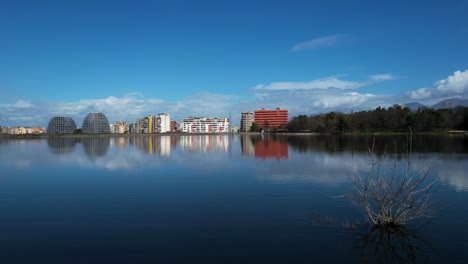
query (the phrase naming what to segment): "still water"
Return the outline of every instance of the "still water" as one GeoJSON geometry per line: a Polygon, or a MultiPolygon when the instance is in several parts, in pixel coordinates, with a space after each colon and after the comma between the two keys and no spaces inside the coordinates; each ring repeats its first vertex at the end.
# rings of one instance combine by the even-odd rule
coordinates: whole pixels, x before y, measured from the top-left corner
{"type": "MultiPolygon", "coordinates": [[[[374,138],[361,136],[250,136],[246,135],[180,136],[159,136],[55,138],[36,140],[0,140],[0,263],[315,263],[361,263],[365,262],[398,263],[468,263],[468,219],[468,138],[461,136],[415,136],[412,145],[412,167],[416,170],[430,166],[430,176],[439,180],[440,186],[432,198],[436,214],[432,218],[415,222],[390,239],[367,225],[362,211],[342,197],[352,189],[352,171],[365,169],[369,161],[368,150],[374,138]]],[[[407,137],[375,137],[375,152],[382,153],[387,145],[388,152],[406,152],[407,137]]],[[[396,155],[396,159],[404,159],[404,155],[396,155]]]]}

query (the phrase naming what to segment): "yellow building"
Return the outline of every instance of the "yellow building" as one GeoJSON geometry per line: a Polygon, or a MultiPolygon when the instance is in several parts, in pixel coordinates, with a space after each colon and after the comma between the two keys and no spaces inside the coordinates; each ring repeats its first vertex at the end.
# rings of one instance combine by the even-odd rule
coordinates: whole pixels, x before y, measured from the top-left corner
{"type": "Polygon", "coordinates": [[[153,121],[155,121],[155,117],[151,115],[149,116],[148,117],[148,133],[154,133],[155,131],[155,125],[154,127],[155,122],[153,121]]]}

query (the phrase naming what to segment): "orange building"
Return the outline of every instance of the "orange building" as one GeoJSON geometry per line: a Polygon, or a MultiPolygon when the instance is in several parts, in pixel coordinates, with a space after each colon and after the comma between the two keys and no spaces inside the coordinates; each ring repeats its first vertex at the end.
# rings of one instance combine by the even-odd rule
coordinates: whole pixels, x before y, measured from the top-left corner
{"type": "Polygon", "coordinates": [[[255,110],[254,115],[254,121],[257,125],[263,129],[268,130],[268,129],[276,127],[277,128],[284,124],[287,125],[288,123],[288,110],[286,109],[280,109],[279,107],[274,110],[267,110],[263,108],[260,110],[255,110]]]}

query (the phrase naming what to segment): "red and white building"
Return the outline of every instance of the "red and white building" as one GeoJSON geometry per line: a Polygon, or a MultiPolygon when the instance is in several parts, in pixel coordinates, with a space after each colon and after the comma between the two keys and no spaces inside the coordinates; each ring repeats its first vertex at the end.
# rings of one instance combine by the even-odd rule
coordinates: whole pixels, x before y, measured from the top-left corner
{"type": "Polygon", "coordinates": [[[185,117],[179,125],[179,131],[187,133],[228,133],[230,128],[230,122],[229,118],[194,117],[185,117]]]}

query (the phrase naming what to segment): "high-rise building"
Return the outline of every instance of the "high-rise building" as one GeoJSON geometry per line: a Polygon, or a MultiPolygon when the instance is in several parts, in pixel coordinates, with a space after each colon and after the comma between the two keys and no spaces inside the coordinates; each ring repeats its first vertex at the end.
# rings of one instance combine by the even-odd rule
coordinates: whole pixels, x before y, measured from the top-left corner
{"type": "Polygon", "coordinates": [[[137,133],[137,123],[130,123],[129,126],[129,133],[137,133]]]}
{"type": "Polygon", "coordinates": [[[148,117],[145,117],[138,120],[137,119],[136,126],[136,133],[148,133],[149,119],[148,117]]]}
{"type": "Polygon", "coordinates": [[[107,118],[103,113],[97,112],[99,113],[89,113],[85,118],[83,121],[82,130],[83,133],[98,134],[109,134],[110,132],[110,126],[107,118]]]}
{"type": "Polygon", "coordinates": [[[75,121],[71,118],[69,117],[57,116],[50,119],[47,128],[47,133],[50,134],[70,134],[74,132],[77,127],[75,121]]]}
{"type": "Polygon", "coordinates": [[[149,115],[148,118],[148,133],[152,133],[156,132],[156,117],[151,115],[149,115]]]}
{"type": "Polygon", "coordinates": [[[279,107],[274,110],[267,110],[263,108],[259,110],[255,110],[254,115],[254,122],[261,128],[265,130],[267,130],[273,128],[278,128],[282,125],[284,125],[288,124],[288,110],[286,109],[280,109],[279,107]]]}
{"type": "Polygon", "coordinates": [[[242,112],[241,114],[241,118],[240,131],[243,132],[250,132],[250,128],[251,128],[253,121],[253,113],[251,112],[242,112]]]}
{"type": "Polygon", "coordinates": [[[170,115],[166,113],[161,113],[157,115],[150,115],[137,120],[136,127],[136,133],[166,133],[171,131],[171,124],[170,115]]]}
{"type": "Polygon", "coordinates": [[[157,117],[156,126],[157,132],[162,133],[164,133],[171,132],[170,115],[166,113],[159,113],[157,117]]]}

